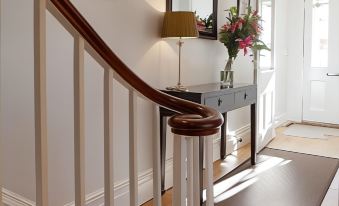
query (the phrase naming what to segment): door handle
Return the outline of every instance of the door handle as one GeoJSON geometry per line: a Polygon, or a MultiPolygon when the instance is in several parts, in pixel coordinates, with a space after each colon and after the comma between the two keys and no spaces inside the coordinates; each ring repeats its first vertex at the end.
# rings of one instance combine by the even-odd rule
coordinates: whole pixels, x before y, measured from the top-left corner
{"type": "Polygon", "coordinates": [[[339,73],[327,73],[327,76],[339,76],[339,73]]]}
{"type": "Polygon", "coordinates": [[[248,96],[248,94],[246,92],[244,95],[244,99],[246,100],[248,96]]]}
{"type": "Polygon", "coordinates": [[[219,97],[218,101],[218,105],[219,107],[222,103],[222,101],[219,97]]]}

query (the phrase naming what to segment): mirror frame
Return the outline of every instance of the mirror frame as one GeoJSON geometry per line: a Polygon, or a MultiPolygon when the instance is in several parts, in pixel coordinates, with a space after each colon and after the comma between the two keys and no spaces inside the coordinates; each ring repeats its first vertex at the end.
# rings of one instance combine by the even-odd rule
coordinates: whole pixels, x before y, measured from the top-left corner
{"type": "MultiPolygon", "coordinates": [[[[218,0],[212,0],[213,2],[213,17],[212,15],[213,23],[213,27],[212,32],[209,32],[199,31],[199,38],[215,40],[217,40],[218,36],[218,32],[217,16],[218,4],[218,0]]],[[[166,0],[166,11],[172,11],[172,0],[166,0]]]]}
{"type": "MultiPolygon", "coordinates": [[[[241,0],[237,0],[237,10],[238,16],[240,11],[240,6],[241,0]]],[[[247,6],[250,7],[251,5],[251,0],[248,0],[247,6]]],[[[256,0],[256,4],[259,4],[257,2],[260,0],[256,0]]]]}

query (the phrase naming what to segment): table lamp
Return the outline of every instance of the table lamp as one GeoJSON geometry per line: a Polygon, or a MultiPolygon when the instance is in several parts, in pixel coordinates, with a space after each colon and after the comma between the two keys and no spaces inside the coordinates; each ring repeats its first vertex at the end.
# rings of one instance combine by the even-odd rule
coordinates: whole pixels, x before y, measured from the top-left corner
{"type": "Polygon", "coordinates": [[[178,82],[176,86],[171,87],[167,87],[166,89],[170,90],[185,91],[189,91],[186,87],[181,84],[181,50],[183,43],[182,39],[185,38],[197,38],[199,35],[197,28],[196,19],[195,14],[192,12],[180,11],[176,11],[174,12],[166,12],[164,17],[162,33],[162,38],[177,38],[179,39],[178,43],[179,49],[179,69],[178,82]]]}

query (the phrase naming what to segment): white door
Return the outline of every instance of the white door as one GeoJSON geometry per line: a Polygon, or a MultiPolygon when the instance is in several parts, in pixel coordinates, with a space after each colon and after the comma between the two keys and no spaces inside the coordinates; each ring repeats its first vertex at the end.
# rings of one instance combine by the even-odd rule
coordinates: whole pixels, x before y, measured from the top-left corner
{"type": "Polygon", "coordinates": [[[272,51],[261,51],[259,54],[257,69],[257,91],[258,95],[257,100],[257,112],[258,118],[257,147],[257,151],[260,151],[273,137],[274,119],[275,91],[275,81],[274,48],[274,21],[275,9],[274,0],[258,0],[258,8],[261,16],[263,20],[262,25],[264,30],[261,38],[267,45],[272,51]]]}
{"type": "Polygon", "coordinates": [[[308,121],[321,122],[326,123],[339,124],[339,11],[339,0],[305,0],[305,15],[304,56],[303,109],[303,120],[308,121]]]}

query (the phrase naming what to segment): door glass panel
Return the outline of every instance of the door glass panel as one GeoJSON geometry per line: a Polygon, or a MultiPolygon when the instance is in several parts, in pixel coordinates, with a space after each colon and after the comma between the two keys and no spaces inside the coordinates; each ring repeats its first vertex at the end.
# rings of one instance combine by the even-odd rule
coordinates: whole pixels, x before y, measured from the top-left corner
{"type": "Polygon", "coordinates": [[[329,17],[329,0],[313,0],[312,21],[312,56],[311,65],[313,68],[317,68],[328,67],[328,45],[329,17]]]}
{"type": "MultiPolygon", "coordinates": [[[[261,3],[261,12],[263,32],[261,35],[261,40],[270,48],[272,48],[272,1],[270,0],[262,0],[261,3]]],[[[271,69],[272,67],[272,55],[271,51],[263,50],[261,51],[260,52],[260,68],[263,69],[271,69]]]]}

